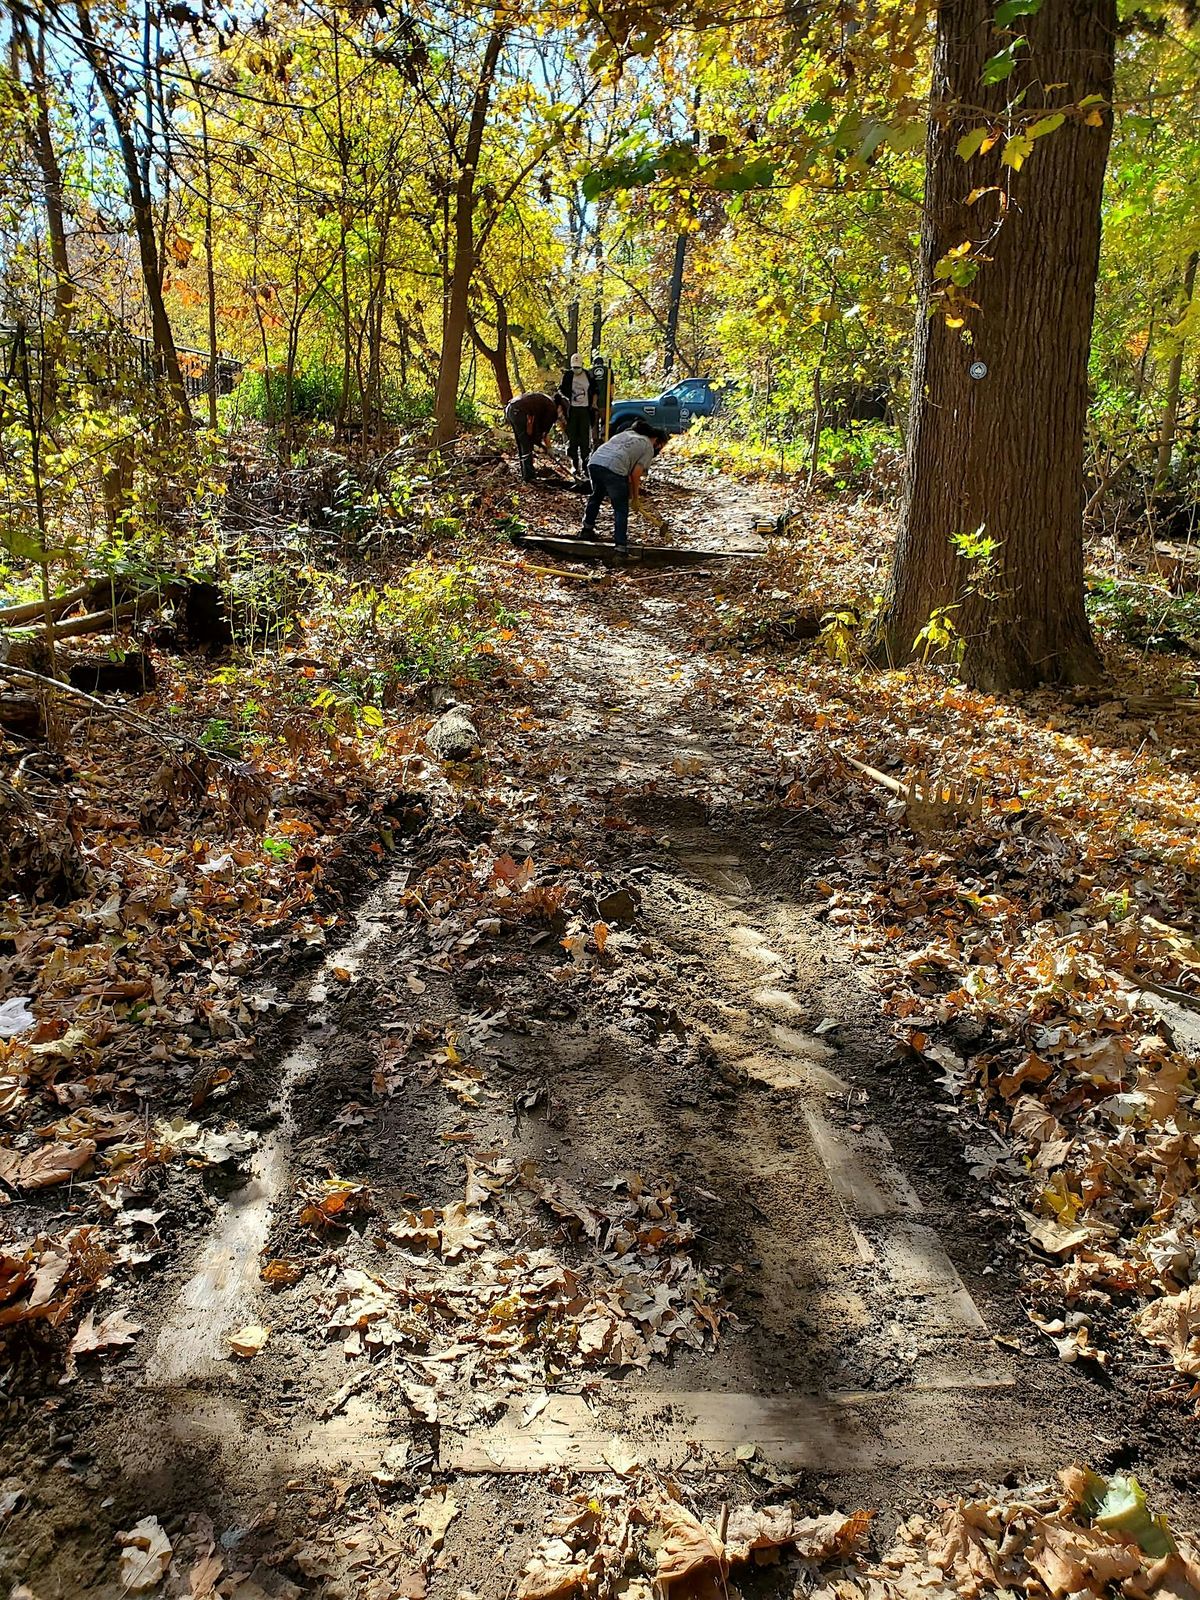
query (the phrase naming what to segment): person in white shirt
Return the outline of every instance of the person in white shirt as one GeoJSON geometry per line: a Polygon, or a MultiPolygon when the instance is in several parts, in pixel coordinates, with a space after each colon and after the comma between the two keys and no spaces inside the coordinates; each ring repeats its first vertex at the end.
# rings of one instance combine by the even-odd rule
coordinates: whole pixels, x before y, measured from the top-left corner
{"type": "Polygon", "coordinates": [[[668,442],[669,436],[639,419],[633,426],[604,442],[591,455],[589,466],[591,493],[586,504],[580,538],[593,538],[600,509],[606,498],[613,505],[614,541],[619,556],[625,556],[628,548],[628,520],[630,507],[639,509],[639,494],[645,472],[668,442]]]}
{"type": "Polygon", "coordinates": [[[597,388],[593,375],[584,365],[582,357],[577,353],[571,356],[568,368],[563,375],[558,392],[567,406],[566,428],[568,443],[568,453],[579,477],[586,477],[597,411],[597,388]]]}

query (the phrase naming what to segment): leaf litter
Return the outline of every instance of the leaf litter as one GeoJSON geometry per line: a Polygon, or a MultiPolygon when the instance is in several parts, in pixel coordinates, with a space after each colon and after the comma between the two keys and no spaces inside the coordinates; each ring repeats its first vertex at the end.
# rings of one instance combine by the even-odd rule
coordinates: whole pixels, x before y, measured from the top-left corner
{"type": "Polygon", "coordinates": [[[904,1519],[890,1543],[872,1545],[872,1511],[806,1513],[797,1502],[718,1504],[702,1511],[676,1481],[642,1469],[628,1479],[583,1485],[549,1518],[525,1565],[517,1590],[519,1600],[597,1600],[644,1591],[671,1600],[709,1600],[736,1593],[738,1574],[762,1565],[785,1563],[794,1594],[829,1600],[977,1600],[986,1595],[1022,1594],[1034,1600],[1122,1595],[1131,1600],[1192,1600],[1200,1591],[1200,1554],[1190,1540],[1174,1534],[1163,1517],[1151,1513],[1137,1479],[1119,1474],[1107,1480],[1081,1465],[1062,1472],[1057,1485],[1043,1483],[934,1502],[928,1511],[904,1519]]]}
{"type": "Polygon", "coordinates": [[[728,1312],[692,1258],[693,1230],[667,1190],[627,1175],[600,1200],[590,1200],[539,1174],[533,1163],[500,1156],[489,1163],[468,1158],[464,1200],[403,1214],[385,1230],[397,1247],[386,1272],[343,1266],[323,1302],[330,1333],[350,1356],[398,1352],[413,1376],[409,1405],[426,1420],[450,1420],[479,1411],[481,1390],[491,1396],[521,1396],[531,1421],[539,1394],[572,1371],[642,1368],[676,1348],[711,1349],[728,1312]]]}
{"type": "MultiPolygon", "coordinates": [[[[1196,1137],[1200,1055],[1200,934],[1186,887],[1199,861],[1200,780],[1170,762],[1118,695],[1097,713],[1046,692],[999,700],[950,682],[935,670],[864,676],[833,663],[810,661],[802,677],[786,665],[747,661],[712,694],[719,703],[767,705],[762,738],[780,762],[774,787],[784,813],[819,814],[836,838],[822,880],[823,917],[873,963],[885,1014],[906,1053],[930,1065],[967,1119],[980,1117],[994,1133],[994,1147],[973,1147],[974,1172],[1013,1212],[1028,1243],[1028,1281],[1033,1308],[1065,1359],[1107,1360],[1104,1348],[1125,1324],[1167,1354],[1182,1377],[1198,1377],[1189,1319],[1200,1248],[1200,1146],[1196,1137]],[[903,774],[922,766],[985,785],[984,813],[948,833],[916,833],[894,818],[842,758],[844,753],[903,774]],[[1063,1340],[1052,1324],[1080,1314],[1096,1325],[1092,1341],[1063,1340]]],[[[1187,750],[1193,725],[1184,718],[1164,727],[1187,750]]]]}

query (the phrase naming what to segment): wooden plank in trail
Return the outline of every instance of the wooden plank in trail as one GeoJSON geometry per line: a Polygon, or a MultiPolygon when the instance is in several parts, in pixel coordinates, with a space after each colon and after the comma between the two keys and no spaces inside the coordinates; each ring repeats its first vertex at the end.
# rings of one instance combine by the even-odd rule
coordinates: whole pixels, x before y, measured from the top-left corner
{"type": "Polygon", "coordinates": [[[1014,1386],[1010,1373],[963,1383],[947,1372],[947,1381],[900,1392],[817,1395],[650,1391],[604,1386],[593,1396],[553,1395],[542,1414],[524,1426],[519,1406],[447,1452],[451,1466],[468,1473],[534,1473],[549,1469],[604,1470],[614,1438],[620,1438],[647,1465],[676,1469],[683,1463],[733,1465],[740,1447],[753,1446],[756,1457],[780,1468],[831,1473],[943,1471],[998,1474],[1016,1467],[1043,1470],[1063,1447],[1041,1410],[1013,1401],[1002,1424],[997,1424],[995,1395],[1014,1386]]]}
{"type": "MultiPolygon", "coordinates": [[[[751,551],[738,549],[706,550],[679,546],[631,545],[628,567],[658,567],[704,565],[755,553],[751,551]]],[[[513,536],[513,542],[518,549],[542,551],[563,560],[582,561],[599,561],[609,565],[616,564],[616,551],[612,542],[527,534],[513,536]]]]}

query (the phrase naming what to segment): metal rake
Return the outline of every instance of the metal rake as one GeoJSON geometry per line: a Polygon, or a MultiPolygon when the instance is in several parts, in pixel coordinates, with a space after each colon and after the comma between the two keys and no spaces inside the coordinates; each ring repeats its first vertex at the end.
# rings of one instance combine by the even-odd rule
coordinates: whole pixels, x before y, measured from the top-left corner
{"type": "Polygon", "coordinates": [[[932,778],[927,769],[921,769],[902,782],[850,756],[845,756],[852,766],[889,791],[902,808],[906,822],[917,832],[946,831],[982,817],[984,789],[979,780],[932,778]]]}

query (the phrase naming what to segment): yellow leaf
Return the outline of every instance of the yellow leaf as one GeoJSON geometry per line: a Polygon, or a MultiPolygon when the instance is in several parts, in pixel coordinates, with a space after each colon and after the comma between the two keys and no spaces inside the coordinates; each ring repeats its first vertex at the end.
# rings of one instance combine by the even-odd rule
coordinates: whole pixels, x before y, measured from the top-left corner
{"type": "Polygon", "coordinates": [[[269,1337],[269,1329],[255,1325],[250,1325],[227,1337],[232,1353],[245,1359],[250,1359],[257,1355],[265,1345],[269,1337]]]}
{"type": "Polygon", "coordinates": [[[303,1276],[304,1270],[298,1263],[283,1259],[274,1259],[263,1266],[260,1275],[265,1282],[275,1285],[285,1286],[293,1284],[303,1276]]]}
{"type": "Polygon", "coordinates": [[[1033,141],[1027,134],[1015,134],[1008,139],[1001,157],[1002,164],[1010,167],[1015,171],[1019,171],[1033,148],[1033,141]]]}

